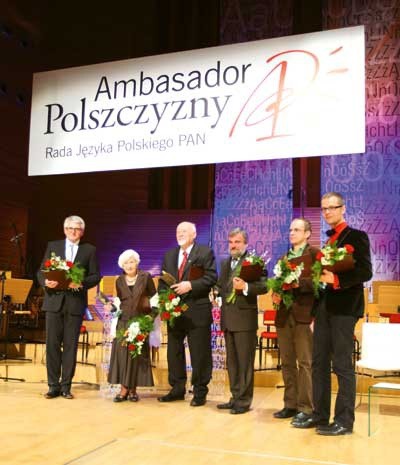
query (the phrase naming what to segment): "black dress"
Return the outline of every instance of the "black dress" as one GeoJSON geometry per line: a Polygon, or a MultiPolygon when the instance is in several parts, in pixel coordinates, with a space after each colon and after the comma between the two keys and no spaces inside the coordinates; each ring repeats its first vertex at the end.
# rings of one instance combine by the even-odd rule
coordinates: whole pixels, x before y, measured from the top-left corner
{"type": "MultiPolygon", "coordinates": [[[[150,356],[150,350],[147,338],[143,344],[141,354],[133,358],[129,354],[127,346],[122,346],[115,337],[112,344],[112,348],[108,378],[108,382],[112,384],[120,384],[133,390],[137,386],[154,386],[150,356]]],[[[128,286],[125,279],[125,275],[120,275],[116,282],[117,295],[121,301],[121,306],[122,314],[119,318],[117,326],[117,330],[127,328],[128,322],[132,317],[140,315],[143,309],[142,307],[143,297],[150,297],[156,293],[154,284],[150,274],[144,271],[138,270],[136,283],[132,286],[128,286]]]]}

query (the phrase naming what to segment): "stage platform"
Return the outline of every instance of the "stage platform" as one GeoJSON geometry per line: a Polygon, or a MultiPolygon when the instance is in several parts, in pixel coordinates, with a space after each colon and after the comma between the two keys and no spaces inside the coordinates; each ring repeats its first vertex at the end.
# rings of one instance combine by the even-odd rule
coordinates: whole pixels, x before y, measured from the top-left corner
{"type": "MultiPolygon", "coordinates": [[[[7,350],[9,359],[0,361],[0,376],[6,376],[13,377],[22,378],[29,382],[46,382],[46,353],[44,341],[35,343],[9,343],[7,350]]],[[[103,363],[107,355],[106,351],[111,349],[106,347],[100,342],[95,342],[87,347],[81,344],[78,350],[78,361],[74,381],[93,385],[102,386],[106,381],[106,374],[103,363]]],[[[276,364],[276,359],[267,359],[266,362],[271,369],[258,371],[258,364],[255,368],[255,385],[262,387],[274,387],[282,384],[281,371],[272,369],[276,364]]],[[[168,379],[166,355],[166,346],[164,343],[160,348],[157,356],[153,363],[153,374],[157,385],[162,389],[168,389],[168,379]]],[[[226,370],[214,370],[211,390],[216,394],[221,393],[221,385],[228,386],[226,370]]],[[[0,352],[4,351],[4,344],[0,342],[0,352]]]]}
{"type": "Polygon", "coordinates": [[[129,464],[152,465],[183,465],[190,463],[197,465],[375,465],[379,464],[394,465],[398,463],[398,433],[400,429],[400,399],[382,399],[381,427],[373,436],[369,437],[367,405],[363,404],[356,411],[355,429],[352,435],[335,438],[316,435],[315,429],[299,430],[290,426],[290,421],[273,419],[272,413],[282,407],[282,391],[273,387],[256,388],[251,412],[243,415],[233,415],[215,408],[219,400],[210,397],[205,406],[194,408],[189,405],[191,396],[187,395],[185,400],[161,405],[156,399],[161,390],[141,390],[139,403],[128,402],[117,404],[110,399],[101,396],[96,386],[85,384],[73,384],[74,400],[59,398],[47,400],[42,396],[47,390],[46,384],[41,382],[0,382],[0,401],[2,408],[0,419],[1,446],[0,451],[0,463],[10,465],[124,465],[129,464]]]}
{"type": "MultiPolygon", "coordinates": [[[[44,341],[33,343],[11,343],[7,345],[8,360],[0,360],[0,377],[8,376],[14,378],[21,378],[30,383],[46,383],[46,353],[44,341]]],[[[104,362],[109,355],[110,347],[105,346],[96,337],[89,339],[88,345],[81,343],[78,352],[78,360],[74,382],[95,386],[98,389],[103,389],[107,385],[106,378],[107,374],[104,362]]],[[[255,387],[283,388],[282,370],[276,370],[277,359],[269,354],[263,360],[263,365],[260,370],[257,356],[255,363],[255,387]]],[[[153,374],[156,386],[153,390],[165,390],[169,389],[166,355],[166,343],[160,347],[156,358],[153,362],[153,374]]],[[[210,394],[217,397],[228,395],[228,379],[226,369],[213,369],[213,379],[210,386],[210,394]]],[[[377,378],[364,377],[363,382],[357,382],[357,390],[362,389],[366,394],[369,386],[377,382],[377,378]]],[[[384,377],[384,381],[399,383],[399,377],[384,377]]],[[[336,376],[332,374],[332,390],[337,391],[336,376]]],[[[0,353],[4,353],[4,343],[0,342],[0,353]]],[[[400,395],[399,390],[392,395],[400,395]]],[[[190,378],[190,371],[187,376],[190,378]]]]}

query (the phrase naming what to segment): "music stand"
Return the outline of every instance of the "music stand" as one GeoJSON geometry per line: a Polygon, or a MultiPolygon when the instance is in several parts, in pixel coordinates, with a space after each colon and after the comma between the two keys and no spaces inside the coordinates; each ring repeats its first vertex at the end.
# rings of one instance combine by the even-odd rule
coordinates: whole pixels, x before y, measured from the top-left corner
{"type": "MultiPolygon", "coordinates": [[[[5,275],[3,272],[1,290],[1,315],[5,320],[5,339],[4,343],[5,347],[5,353],[0,355],[3,361],[9,360],[30,361],[30,359],[22,358],[10,358],[8,355],[9,333],[9,311],[8,307],[11,302],[15,304],[24,304],[26,301],[33,283],[33,280],[19,279],[6,279],[5,275]],[[5,302],[5,296],[9,296],[10,301],[5,302]],[[6,303],[6,308],[4,312],[3,305],[6,303]]],[[[11,378],[7,376],[8,367],[6,364],[6,377],[0,377],[3,381],[14,380],[23,382],[25,380],[21,378],[11,378]]]]}

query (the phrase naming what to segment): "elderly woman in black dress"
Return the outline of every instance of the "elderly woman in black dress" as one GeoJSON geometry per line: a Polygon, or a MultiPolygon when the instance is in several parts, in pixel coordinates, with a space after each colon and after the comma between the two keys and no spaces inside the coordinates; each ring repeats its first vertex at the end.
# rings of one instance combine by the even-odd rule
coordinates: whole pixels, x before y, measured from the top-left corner
{"type": "MultiPolygon", "coordinates": [[[[125,251],[119,256],[118,263],[119,267],[123,269],[123,274],[118,277],[116,283],[117,296],[120,300],[120,308],[122,312],[117,323],[117,330],[128,328],[128,322],[131,318],[151,311],[149,300],[156,292],[151,275],[147,272],[138,269],[140,258],[138,253],[130,249],[125,251]]],[[[127,346],[122,344],[115,338],[113,342],[108,377],[108,383],[121,385],[120,393],[112,400],[116,402],[122,402],[128,400],[134,402],[139,400],[136,390],[137,386],[154,386],[151,364],[148,339],[146,339],[142,348],[141,354],[132,359],[127,346]]],[[[106,305],[106,309],[110,310],[111,305],[106,305]]]]}

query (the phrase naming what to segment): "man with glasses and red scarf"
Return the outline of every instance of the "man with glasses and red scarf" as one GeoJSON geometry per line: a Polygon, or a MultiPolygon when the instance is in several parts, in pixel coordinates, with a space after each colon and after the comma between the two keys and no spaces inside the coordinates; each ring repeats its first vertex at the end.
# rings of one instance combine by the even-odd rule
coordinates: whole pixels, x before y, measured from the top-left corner
{"type": "Polygon", "coordinates": [[[341,194],[330,191],[321,198],[321,209],[324,220],[332,228],[327,232],[328,238],[327,243],[341,247],[348,245],[353,247],[354,268],[335,273],[327,270],[323,270],[320,280],[326,287],[321,293],[320,301],[315,315],[312,372],[313,394],[313,412],[312,417],[302,421],[292,423],[294,427],[303,428],[315,427],[318,434],[329,436],[352,434],[355,415],[356,384],[352,358],[355,325],[358,319],[363,317],[364,309],[363,283],[372,278],[372,271],[369,240],[366,233],[349,227],[344,218],[346,210],[345,201],[341,194]],[[333,422],[329,424],[331,401],[331,365],[338,381],[338,391],[336,399],[333,422]]]}
{"type": "Polygon", "coordinates": [[[46,361],[49,391],[44,396],[49,399],[61,396],[67,399],[72,399],[71,385],[75,370],[78,342],[83,316],[87,306],[87,290],[97,285],[101,279],[96,254],[96,248],[92,245],[81,241],[85,228],[84,220],[78,216],[68,216],[64,222],[65,240],[52,241],[48,243],[41,266],[37,274],[39,283],[44,287],[45,293],[42,310],[46,312],[46,361]],[[52,253],[64,260],[77,264],[85,270],[83,281],[79,284],[70,282],[61,288],[58,281],[47,278],[43,271],[45,264],[51,257],[52,253]]]}

